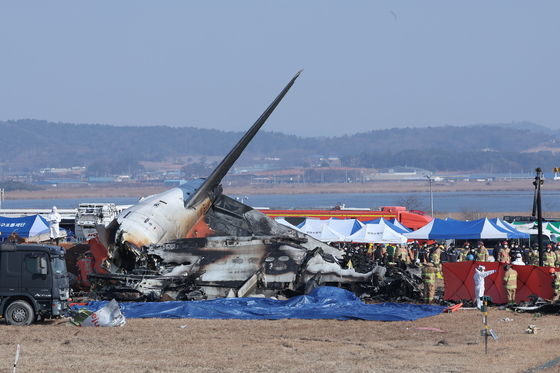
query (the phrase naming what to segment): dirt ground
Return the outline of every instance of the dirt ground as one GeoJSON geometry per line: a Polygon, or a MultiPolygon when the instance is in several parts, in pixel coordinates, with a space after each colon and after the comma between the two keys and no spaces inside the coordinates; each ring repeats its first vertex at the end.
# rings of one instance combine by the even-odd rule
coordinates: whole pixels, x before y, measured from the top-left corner
{"type": "MultiPolygon", "coordinates": [[[[489,341],[488,354],[484,355],[484,346],[480,331],[482,327],[480,311],[470,309],[409,322],[339,321],[329,320],[289,320],[267,321],[173,319],[129,319],[122,328],[82,328],[68,325],[63,321],[50,321],[28,327],[12,327],[0,323],[0,371],[11,372],[17,344],[21,345],[20,359],[17,368],[17,372],[188,372],[251,372],[255,371],[326,372],[523,372],[541,365],[560,356],[560,319],[558,315],[536,316],[491,308],[489,315],[490,326],[498,333],[499,341],[489,341]],[[525,330],[530,323],[538,326],[537,334],[526,334],[525,330]],[[438,328],[442,331],[427,330],[423,328],[438,328]],[[503,321],[507,317],[514,321],[503,321]]],[[[557,372],[560,366],[538,371],[557,372]]]]}

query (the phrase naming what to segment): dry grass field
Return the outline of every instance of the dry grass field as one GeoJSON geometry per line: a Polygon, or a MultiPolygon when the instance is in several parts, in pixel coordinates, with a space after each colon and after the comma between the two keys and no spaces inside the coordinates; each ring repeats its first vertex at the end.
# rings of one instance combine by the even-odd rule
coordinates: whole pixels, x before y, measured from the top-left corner
{"type": "MultiPolygon", "coordinates": [[[[24,372],[226,372],[447,372],[524,372],[560,356],[560,319],[558,315],[536,316],[529,314],[517,314],[506,310],[490,309],[489,323],[499,336],[499,341],[489,341],[488,355],[484,354],[483,340],[480,336],[481,314],[478,310],[461,310],[451,314],[444,314],[411,322],[391,322],[312,320],[249,321],[237,320],[157,319],[130,319],[122,328],[82,328],[68,325],[63,321],[50,321],[28,327],[13,327],[1,324],[0,371],[11,372],[17,343],[22,346],[17,372],[24,372]],[[525,330],[530,323],[538,327],[537,334],[526,334],[525,330]],[[440,332],[421,328],[439,328],[440,332]],[[505,318],[512,318],[510,322],[500,321],[505,318]]],[[[538,372],[560,372],[560,366],[538,371],[538,372]]]]}

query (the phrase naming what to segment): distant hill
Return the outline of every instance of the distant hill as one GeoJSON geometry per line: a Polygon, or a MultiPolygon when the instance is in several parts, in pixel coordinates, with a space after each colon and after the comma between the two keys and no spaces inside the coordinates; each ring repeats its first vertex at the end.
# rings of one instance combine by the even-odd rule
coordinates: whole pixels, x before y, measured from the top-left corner
{"type": "MultiPolygon", "coordinates": [[[[305,165],[311,157],[319,155],[341,157],[345,165],[364,167],[387,167],[403,165],[413,166],[434,170],[469,170],[502,169],[506,171],[532,170],[538,162],[542,168],[557,162],[552,152],[534,152],[534,149],[548,149],[550,144],[558,141],[556,132],[535,124],[523,122],[516,125],[491,125],[453,126],[375,130],[349,136],[306,138],[266,131],[259,133],[240,162],[248,164],[255,158],[266,156],[281,158],[280,166],[284,167],[305,165]],[[533,153],[523,153],[532,149],[533,153]]],[[[124,127],[94,124],[55,123],[38,120],[18,120],[14,121],[0,121],[0,132],[2,136],[2,151],[0,155],[0,164],[13,169],[34,169],[44,167],[88,166],[100,162],[114,162],[133,163],[141,161],[157,161],[182,158],[186,156],[223,156],[244,133],[185,127],[178,128],[162,126],[142,127],[124,127]]]]}

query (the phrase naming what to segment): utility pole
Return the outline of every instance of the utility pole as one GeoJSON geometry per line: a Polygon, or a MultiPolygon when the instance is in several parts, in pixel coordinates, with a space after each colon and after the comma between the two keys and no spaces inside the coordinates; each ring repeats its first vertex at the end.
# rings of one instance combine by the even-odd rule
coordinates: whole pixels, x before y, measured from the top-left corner
{"type": "Polygon", "coordinates": [[[543,174],[541,168],[536,168],[536,176],[533,183],[535,190],[533,205],[532,216],[537,217],[538,233],[539,260],[539,266],[543,266],[544,261],[544,257],[542,228],[542,215],[541,192],[541,185],[543,185],[543,174]]]}
{"type": "Polygon", "coordinates": [[[429,184],[430,197],[431,207],[431,216],[434,217],[434,207],[433,200],[432,183],[432,178],[428,175],[426,175],[427,180],[428,178],[429,184]]]}

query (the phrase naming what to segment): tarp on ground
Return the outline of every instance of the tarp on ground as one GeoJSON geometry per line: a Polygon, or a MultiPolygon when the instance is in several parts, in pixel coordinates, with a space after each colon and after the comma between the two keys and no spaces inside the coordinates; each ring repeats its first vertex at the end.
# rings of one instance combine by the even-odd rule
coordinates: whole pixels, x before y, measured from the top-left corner
{"type": "Polygon", "coordinates": [[[473,221],[463,221],[452,219],[448,219],[444,220],[436,218],[425,226],[416,231],[403,234],[410,239],[431,239],[435,240],[452,239],[505,239],[518,238],[518,234],[506,229],[497,226],[486,218],[473,221]]]}
{"type": "Polygon", "coordinates": [[[45,218],[39,215],[14,218],[8,217],[0,217],[0,237],[5,239],[14,232],[21,237],[25,238],[37,236],[49,232],[49,225],[45,218]]]}
{"type": "Polygon", "coordinates": [[[335,231],[345,236],[349,236],[351,235],[363,227],[363,223],[356,219],[345,219],[331,218],[327,220],[323,220],[323,222],[335,231]]]}
{"type": "MultiPolygon", "coordinates": [[[[505,271],[502,263],[488,262],[466,261],[467,262],[443,263],[443,273],[445,286],[444,299],[456,301],[467,299],[473,300],[474,292],[474,272],[479,265],[484,265],[487,270],[496,270],[497,272],[485,278],[485,294],[491,297],[493,303],[499,304],[503,304],[507,302],[506,292],[503,283],[503,279],[505,271]]],[[[527,301],[530,295],[536,295],[544,299],[551,299],[553,295],[552,288],[552,281],[549,271],[549,267],[541,267],[529,265],[512,265],[518,274],[516,298],[516,302],[527,301]]]]}
{"type": "Polygon", "coordinates": [[[362,243],[394,243],[403,244],[407,242],[407,238],[403,234],[399,233],[393,229],[393,225],[382,219],[378,224],[365,224],[359,231],[348,237],[346,241],[362,243]]]}
{"type": "Polygon", "coordinates": [[[298,230],[304,233],[309,235],[314,238],[323,242],[340,242],[345,241],[345,236],[342,234],[337,232],[333,229],[327,225],[325,220],[307,218],[297,226],[298,230]]]}
{"type": "MultiPolygon", "coordinates": [[[[120,303],[122,312],[126,318],[186,318],[209,319],[242,319],[251,320],[262,319],[266,320],[289,319],[319,319],[397,321],[410,321],[439,314],[445,307],[430,305],[387,303],[379,304],[365,304],[352,293],[346,290],[334,287],[320,287],[313,290],[309,295],[297,296],[284,301],[264,298],[225,298],[203,301],[146,302],[145,303],[131,302],[120,303]]],[[[87,309],[94,311],[104,306],[107,302],[88,302],[87,309]]]]}

